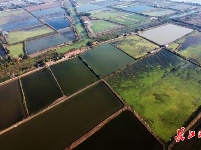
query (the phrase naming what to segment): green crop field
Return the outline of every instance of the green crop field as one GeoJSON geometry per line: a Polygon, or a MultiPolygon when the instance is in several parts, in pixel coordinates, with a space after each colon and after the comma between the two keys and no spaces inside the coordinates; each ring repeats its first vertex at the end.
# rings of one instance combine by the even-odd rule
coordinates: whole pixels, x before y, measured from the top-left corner
{"type": "Polygon", "coordinates": [[[123,25],[128,25],[139,24],[144,22],[147,21],[149,22],[150,20],[146,17],[135,14],[127,14],[129,15],[120,16],[113,18],[109,19],[112,21],[123,25]]]}
{"type": "Polygon", "coordinates": [[[19,43],[19,44],[8,46],[8,50],[10,51],[10,55],[14,57],[18,57],[21,53],[23,55],[24,54],[23,49],[23,43],[19,43]]]}
{"type": "Polygon", "coordinates": [[[120,28],[121,26],[114,23],[108,22],[109,21],[99,20],[93,20],[90,22],[94,25],[91,26],[92,30],[96,33],[107,31],[108,31],[115,28],[120,28]]]}
{"type": "Polygon", "coordinates": [[[200,94],[201,86],[201,68],[165,50],[161,50],[161,51],[144,59],[137,61],[136,63],[111,77],[107,79],[108,82],[121,97],[145,120],[156,135],[167,143],[176,133],[177,129],[184,125],[185,121],[187,121],[194,111],[196,111],[201,104],[201,92],[200,94]]]}
{"type": "Polygon", "coordinates": [[[132,35],[134,36],[130,36],[119,40],[113,43],[112,44],[135,58],[138,58],[143,56],[147,54],[147,52],[151,52],[154,49],[160,48],[158,46],[140,37],[136,35],[132,35]]]}
{"type": "Polygon", "coordinates": [[[170,49],[174,51],[175,50],[180,54],[194,61],[195,62],[200,63],[201,65],[201,32],[195,32],[178,40],[173,43],[169,46],[169,50],[170,49]]]}
{"type": "Polygon", "coordinates": [[[52,29],[46,26],[38,26],[40,27],[36,27],[32,28],[19,31],[9,32],[7,40],[9,44],[12,44],[18,42],[23,41],[29,38],[45,34],[49,33],[54,32],[52,29]]]}

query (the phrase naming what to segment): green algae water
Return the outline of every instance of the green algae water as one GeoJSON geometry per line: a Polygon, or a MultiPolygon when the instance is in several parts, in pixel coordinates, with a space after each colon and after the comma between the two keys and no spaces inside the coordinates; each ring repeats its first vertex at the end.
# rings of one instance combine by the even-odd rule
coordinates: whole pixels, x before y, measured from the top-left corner
{"type": "Polygon", "coordinates": [[[140,60],[132,65],[111,77],[107,79],[108,82],[121,97],[148,123],[150,127],[154,132],[157,135],[166,142],[167,142],[176,134],[176,130],[181,127],[194,111],[196,111],[201,104],[201,92],[200,94],[201,86],[201,68],[181,58],[166,50],[161,50],[161,51],[144,59],[140,60]]]}
{"type": "Polygon", "coordinates": [[[80,56],[88,65],[90,67],[100,76],[104,76],[116,71],[121,68],[135,61],[133,58],[127,55],[113,46],[109,44],[103,44],[99,46],[98,46],[93,49],[86,52],[80,55],[80,56]]]}

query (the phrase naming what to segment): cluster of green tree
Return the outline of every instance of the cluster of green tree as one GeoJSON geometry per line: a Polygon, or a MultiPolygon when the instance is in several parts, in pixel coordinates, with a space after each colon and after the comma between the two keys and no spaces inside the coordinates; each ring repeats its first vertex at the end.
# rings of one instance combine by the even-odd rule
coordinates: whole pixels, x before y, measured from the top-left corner
{"type": "Polygon", "coordinates": [[[38,67],[41,67],[45,65],[45,62],[47,62],[51,60],[56,61],[62,58],[63,56],[63,54],[61,54],[54,52],[46,52],[48,53],[44,53],[44,54],[34,58],[28,58],[28,57],[23,59],[10,57],[11,56],[7,56],[7,58],[2,61],[0,61],[0,82],[2,82],[5,80],[3,79],[11,78],[14,76],[18,76],[25,73],[35,69],[38,67]]]}

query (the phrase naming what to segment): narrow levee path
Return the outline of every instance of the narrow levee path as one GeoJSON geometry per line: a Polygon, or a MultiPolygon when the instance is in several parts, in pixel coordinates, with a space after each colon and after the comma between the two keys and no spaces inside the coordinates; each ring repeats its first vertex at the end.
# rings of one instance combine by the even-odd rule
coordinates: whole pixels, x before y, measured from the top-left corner
{"type": "Polygon", "coordinates": [[[91,130],[87,133],[74,142],[66,148],[63,150],[70,150],[78,146],[79,145],[95,133],[99,130],[105,125],[113,119],[115,118],[121,113],[126,110],[127,110],[127,108],[125,105],[123,108],[113,114],[109,117],[107,118],[98,125],[91,130]]]}
{"type": "Polygon", "coordinates": [[[65,95],[57,79],[52,71],[50,67],[48,67],[48,69],[51,73],[58,86],[60,90],[63,95],[64,97],[65,95]]]}
{"type": "Polygon", "coordinates": [[[22,100],[26,113],[27,116],[29,116],[29,113],[28,108],[26,102],[26,100],[24,92],[21,81],[21,78],[18,78],[19,84],[20,84],[20,88],[22,96],[22,100]]]}

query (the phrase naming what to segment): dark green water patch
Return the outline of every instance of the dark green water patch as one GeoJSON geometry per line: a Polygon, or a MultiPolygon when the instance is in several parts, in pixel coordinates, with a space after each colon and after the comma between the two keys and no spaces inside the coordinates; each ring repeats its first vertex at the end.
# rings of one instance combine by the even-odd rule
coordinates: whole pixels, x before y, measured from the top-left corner
{"type": "MultiPolygon", "coordinates": [[[[0,86],[0,131],[23,119],[26,115],[25,110],[22,103],[22,99],[18,80],[16,80],[9,83],[0,86]]],[[[0,148],[1,150],[1,146],[0,148]]]]}
{"type": "Polygon", "coordinates": [[[59,83],[61,87],[65,94],[66,95],[70,95],[92,83],[98,80],[98,78],[90,71],[88,67],[84,65],[82,61],[77,57],[78,58],[76,58],[51,66],[51,68],[59,83]]]}
{"type": "Polygon", "coordinates": [[[99,46],[98,46],[93,49],[86,52],[81,55],[81,57],[98,75],[103,76],[107,75],[135,61],[135,60],[124,53],[116,48],[109,44],[103,44],[99,46]]]}
{"type": "Polygon", "coordinates": [[[6,53],[3,47],[0,45],[0,59],[1,59],[6,57],[6,53]]]}
{"type": "Polygon", "coordinates": [[[27,106],[30,114],[35,113],[51,104],[53,102],[57,99],[62,96],[62,95],[59,88],[56,83],[56,82],[48,69],[45,69],[38,71],[31,74],[27,76],[21,78],[23,88],[25,95],[27,106]]]}
{"type": "Polygon", "coordinates": [[[99,83],[82,92],[62,103],[58,105],[44,113],[13,129],[5,133],[0,136],[0,148],[4,150],[11,150],[15,149],[24,150],[42,150],[46,149],[50,150],[59,150],[63,149],[84,134],[97,125],[112,114],[122,108],[123,104],[119,100],[104,83],[100,82],[99,83]]]}
{"type": "Polygon", "coordinates": [[[113,150],[111,149],[120,150],[128,150],[139,149],[146,150],[144,149],[151,150],[161,150],[163,149],[161,145],[158,142],[145,128],[133,115],[130,111],[125,111],[118,116],[107,124],[97,132],[77,147],[76,146],[75,150],[113,150]]]}

